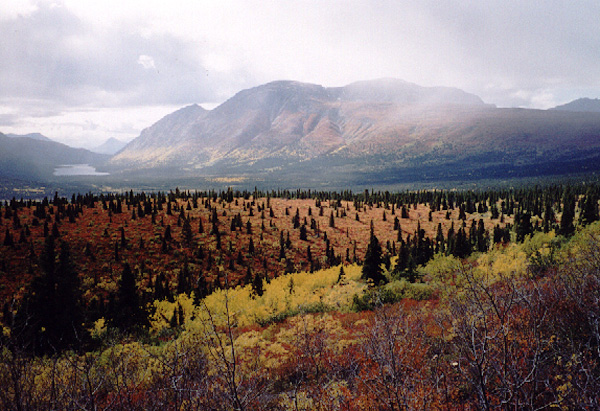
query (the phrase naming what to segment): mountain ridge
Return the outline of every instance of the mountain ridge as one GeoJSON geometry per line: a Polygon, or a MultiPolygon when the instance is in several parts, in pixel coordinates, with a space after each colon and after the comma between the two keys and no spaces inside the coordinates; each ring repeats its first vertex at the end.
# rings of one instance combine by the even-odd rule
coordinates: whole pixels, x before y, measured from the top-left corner
{"type": "MultiPolygon", "coordinates": [[[[190,112],[189,107],[168,115],[143,132],[111,160],[111,164],[122,167],[131,161],[137,167],[151,167],[157,164],[167,164],[180,161],[193,168],[210,166],[225,158],[249,162],[266,157],[293,157],[300,160],[331,152],[341,148],[348,143],[359,141],[364,137],[366,130],[382,121],[368,118],[384,115],[391,116],[396,109],[409,109],[417,105],[424,108],[446,105],[467,105],[481,108],[486,107],[480,98],[457,89],[447,88],[426,88],[398,80],[385,79],[372,82],[357,82],[344,87],[328,88],[318,85],[293,81],[277,81],[241,91],[210,112],[192,113],[185,119],[181,114],[190,112]],[[363,120],[354,120],[355,110],[362,111],[363,120]],[[370,113],[364,112],[365,104],[369,104],[370,113]]],[[[384,124],[381,133],[389,134],[384,124]]]]}
{"type": "Polygon", "coordinates": [[[568,103],[554,107],[550,110],[564,111],[583,112],[595,112],[600,113],[600,99],[583,98],[579,98],[568,103]]]}
{"type": "Polygon", "coordinates": [[[10,138],[29,138],[34,140],[43,141],[55,141],[39,133],[19,134],[18,134],[9,133],[4,135],[10,138]]]}
{"type": "Polygon", "coordinates": [[[275,180],[284,183],[310,181],[314,184],[326,184],[333,178],[342,183],[360,181],[387,181],[485,178],[488,174],[500,179],[523,175],[600,171],[600,115],[588,112],[499,108],[485,103],[479,97],[458,89],[443,87],[423,87],[394,78],[352,83],[346,86],[329,88],[314,84],[291,81],[275,81],[241,91],[209,112],[191,105],[170,114],[149,127],[109,161],[114,173],[132,173],[139,176],[168,175],[173,177],[220,176],[275,180]]]}
{"type": "Polygon", "coordinates": [[[90,149],[90,151],[101,154],[114,155],[125,147],[127,143],[117,139],[113,137],[110,137],[100,145],[90,149]]]}
{"type": "Polygon", "coordinates": [[[52,178],[54,170],[57,166],[68,164],[87,164],[99,166],[106,162],[109,156],[95,153],[81,148],[73,148],[61,143],[49,140],[41,140],[28,137],[12,138],[0,132],[0,177],[4,178],[27,179],[39,181],[47,181],[52,178]]]}
{"type": "Polygon", "coordinates": [[[29,138],[0,138],[0,175],[43,179],[52,176],[53,167],[60,164],[89,163],[111,173],[110,179],[114,184],[141,182],[148,188],[157,182],[210,181],[250,181],[275,187],[306,187],[391,186],[404,183],[484,180],[600,172],[600,113],[580,110],[542,110],[515,108],[500,108],[486,103],[478,96],[451,87],[424,87],[401,80],[387,78],[369,81],[359,81],[340,87],[329,87],[290,80],[275,81],[240,91],[213,110],[206,110],[195,103],[174,111],[148,127],[112,157],[79,153],[64,154],[65,145],[43,147],[52,156],[44,156],[39,143],[29,138]]]}

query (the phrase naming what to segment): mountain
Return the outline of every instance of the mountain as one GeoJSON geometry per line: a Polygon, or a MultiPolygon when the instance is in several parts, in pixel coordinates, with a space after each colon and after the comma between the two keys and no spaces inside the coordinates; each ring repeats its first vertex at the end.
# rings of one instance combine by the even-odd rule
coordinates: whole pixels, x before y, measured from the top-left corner
{"type": "Polygon", "coordinates": [[[557,106],[551,110],[556,110],[576,112],[593,112],[600,113],[600,99],[580,98],[566,104],[557,106]]]}
{"type": "Polygon", "coordinates": [[[145,130],[109,161],[113,171],[133,176],[190,177],[196,176],[253,178],[278,184],[330,185],[333,180],[341,184],[393,184],[398,182],[493,178],[584,172],[600,169],[600,115],[595,113],[497,108],[486,104],[478,97],[455,88],[423,87],[393,78],[353,83],[344,87],[331,88],[291,81],[277,81],[240,92],[213,110],[207,111],[196,105],[186,107],[167,116],[145,130]]]}
{"type": "Polygon", "coordinates": [[[76,149],[57,142],[37,139],[28,137],[12,138],[0,133],[0,178],[8,179],[12,178],[19,179],[27,179],[39,181],[47,181],[52,178],[55,167],[67,164],[87,164],[98,166],[106,162],[110,156],[90,152],[84,149],[76,149]]]}
{"type": "Polygon", "coordinates": [[[39,133],[31,133],[29,134],[22,135],[14,134],[6,134],[7,137],[14,138],[28,138],[39,141],[54,141],[49,138],[39,133]]]}
{"type": "Polygon", "coordinates": [[[94,148],[90,149],[90,151],[102,154],[113,155],[125,147],[127,143],[111,137],[111,138],[107,139],[104,143],[94,148]]]}
{"type": "Polygon", "coordinates": [[[240,92],[212,111],[207,111],[196,105],[189,106],[167,116],[143,132],[111,160],[111,164],[124,167],[132,166],[137,168],[172,167],[191,170],[213,165],[225,159],[243,163],[250,163],[272,157],[303,160],[328,153],[369,136],[368,129],[379,130],[389,134],[390,121],[399,108],[422,107],[461,104],[485,107],[479,98],[456,89],[444,88],[426,88],[397,80],[386,79],[372,82],[359,82],[340,88],[325,88],[321,86],[290,81],[278,81],[240,92]]]}

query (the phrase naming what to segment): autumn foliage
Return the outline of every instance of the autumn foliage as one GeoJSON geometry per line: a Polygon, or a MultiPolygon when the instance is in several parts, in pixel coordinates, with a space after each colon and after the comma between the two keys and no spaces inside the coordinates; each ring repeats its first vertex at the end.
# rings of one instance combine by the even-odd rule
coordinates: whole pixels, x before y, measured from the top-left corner
{"type": "Polygon", "coordinates": [[[335,193],[278,192],[169,193],[74,196],[71,200],[9,201],[0,210],[3,237],[0,285],[3,306],[0,363],[0,405],[5,409],[353,410],[598,409],[600,386],[599,346],[600,230],[594,189],[579,193],[557,189],[503,192],[335,193]],[[574,230],[565,237],[561,227],[573,225],[574,230]],[[560,222],[565,209],[571,221],[560,222]]]}

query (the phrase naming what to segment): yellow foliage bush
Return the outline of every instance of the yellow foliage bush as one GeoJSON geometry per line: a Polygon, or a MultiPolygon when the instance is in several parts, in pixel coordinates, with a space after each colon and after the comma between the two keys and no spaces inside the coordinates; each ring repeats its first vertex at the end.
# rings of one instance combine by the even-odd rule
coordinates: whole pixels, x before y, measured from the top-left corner
{"type": "Polygon", "coordinates": [[[435,281],[446,282],[452,277],[461,266],[461,260],[454,256],[450,255],[436,254],[433,259],[428,262],[425,266],[419,268],[419,274],[423,277],[429,277],[435,281]]]}
{"type": "Polygon", "coordinates": [[[153,313],[149,318],[152,333],[153,332],[159,332],[165,328],[169,327],[169,323],[173,314],[178,307],[181,306],[183,310],[185,320],[190,319],[193,314],[195,309],[193,297],[186,294],[181,294],[176,297],[174,303],[167,300],[160,301],[156,299],[153,303],[153,313]]]}
{"type": "Polygon", "coordinates": [[[477,266],[474,272],[475,275],[481,277],[488,277],[491,279],[499,279],[503,276],[521,274],[526,272],[528,264],[528,257],[522,248],[522,245],[516,244],[510,244],[505,248],[495,249],[479,256],[477,260],[477,266]]]}
{"type": "MultiPolygon", "coordinates": [[[[245,326],[257,323],[265,323],[273,319],[284,318],[295,313],[330,310],[345,311],[349,310],[353,295],[364,292],[366,285],[360,281],[361,267],[356,265],[344,266],[345,277],[343,282],[338,283],[340,267],[334,267],[312,273],[304,272],[284,275],[271,280],[270,284],[265,284],[263,296],[253,295],[250,285],[227,290],[218,290],[205,298],[203,303],[194,313],[195,321],[207,321],[209,312],[216,324],[221,326],[226,324],[228,316],[224,314],[228,311],[230,323],[239,326],[245,326]]],[[[164,313],[172,312],[175,303],[155,302],[155,307],[160,310],[160,314],[156,314],[152,319],[154,325],[157,329],[165,325],[163,316],[171,318],[164,313]]]]}

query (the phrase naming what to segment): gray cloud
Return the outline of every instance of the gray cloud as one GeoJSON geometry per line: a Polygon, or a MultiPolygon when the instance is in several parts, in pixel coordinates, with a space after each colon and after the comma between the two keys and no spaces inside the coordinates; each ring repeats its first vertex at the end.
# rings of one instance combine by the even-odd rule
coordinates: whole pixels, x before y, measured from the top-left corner
{"type": "MultiPolygon", "coordinates": [[[[600,3],[592,0],[528,2],[513,0],[416,1],[389,0],[294,2],[270,0],[226,1],[222,3],[179,2],[132,5],[127,2],[90,3],[88,7],[68,3],[55,5],[43,0],[36,0],[33,10],[21,15],[4,13],[0,4],[0,111],[0,126],[40,131],[30,128],[42,124],[54,124],[52,130],[59,134],[66,115],[69,123],[63,130],[95,131],[83,121],[75,128],[73,113],[95,110],[158,106],[165,107],[220,102],[242,89],[273,80],[292,79],[337,87],[353,81],[384,77],[395,77],[427,86],[440,85],[460,87],[498,105],[545,108],[583,96],[600,98],[600,25],[596,24],[600,11],[600,3]]],[[[141,120],[138,115],[135,122],[104,125],[105,133],[133,132],[141,120]]]]}
{"type": "Polygon", "coordinates": [[[182,104],[192,101],[210,100],[216,98],[211,85],[206,81],[199,54],[192,44],[186,44],[175,38],[167,35],[145,37],[131,28],[117,26],[110,30],[103,31],[80,20],[63,7],[51,7],[42,3],[40,9],[28,16],[10,20],[0,21],[0,34],[9,46],[2,53],[0,92],[3,96],[52,101],[56,104],[67,106],[81,105],[110,106],[144,104],[182,104]],[[139,63],[140,55],[153,58],[154,68],[150,70],[139,63]]]}

